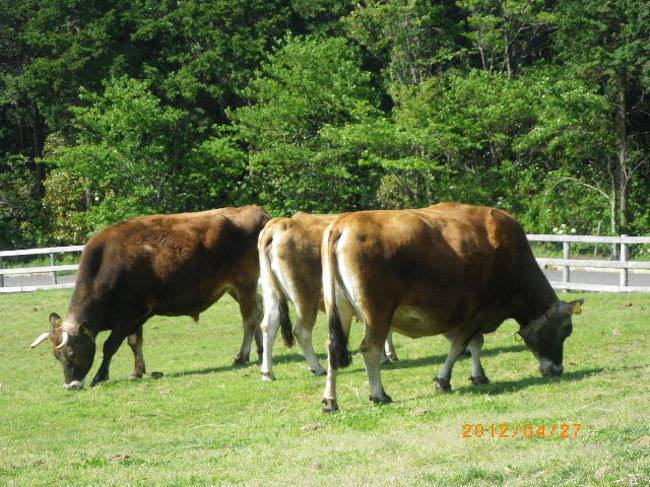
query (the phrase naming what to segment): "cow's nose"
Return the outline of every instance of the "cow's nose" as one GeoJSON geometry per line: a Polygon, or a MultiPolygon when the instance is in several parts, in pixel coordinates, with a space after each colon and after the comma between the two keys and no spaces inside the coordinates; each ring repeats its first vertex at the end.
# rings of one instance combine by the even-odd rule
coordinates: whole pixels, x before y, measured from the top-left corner
{"type": "Polygon", "coordinates": [[[83,380],[81,381],[75,380],[68,383],[67,383],[63,386],[68,390],[73,390],[82,389],[84,385],[84,381],[83,380]]]}

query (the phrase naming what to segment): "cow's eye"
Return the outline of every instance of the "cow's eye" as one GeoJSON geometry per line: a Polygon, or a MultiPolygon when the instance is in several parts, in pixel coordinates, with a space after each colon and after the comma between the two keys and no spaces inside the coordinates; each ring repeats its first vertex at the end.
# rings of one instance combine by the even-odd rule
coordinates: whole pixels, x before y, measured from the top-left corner
{"type": "Polygon", "coordinates": [[[67,358],[71,358],[74,354],[74,351],[70,349],[66,352],[66,356],[67,358]]]}

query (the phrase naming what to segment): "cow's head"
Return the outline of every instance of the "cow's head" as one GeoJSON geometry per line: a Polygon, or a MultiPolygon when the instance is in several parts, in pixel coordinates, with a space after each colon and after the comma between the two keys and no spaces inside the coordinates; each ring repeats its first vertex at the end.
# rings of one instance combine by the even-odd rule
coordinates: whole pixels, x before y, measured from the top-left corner
{"type": "Polygon", "coordinates": [[[557,376],[563,372],[563,347],[564,341],[572,332],[572,315],[580,312],[580,305],[584,303],[583,298],[569,303],[558,301],[541,317],[522,327],[519,333],[538,360],[541,373],[545,376],[557,376]]]}
{"type": "Polygon", "coordinates": [[[92,365],[95,352],[95,342],[93,334],[88,329],[86,323],[79,325],[72,325],[65,323],[56,313],[52,313],[49,318],[52,330],[41,335],[31,344],[32,348],[49,339],[53,345],[54,356],[63,366],[66,389],[81,389],[84,384],[84,379],[92,365]]]}

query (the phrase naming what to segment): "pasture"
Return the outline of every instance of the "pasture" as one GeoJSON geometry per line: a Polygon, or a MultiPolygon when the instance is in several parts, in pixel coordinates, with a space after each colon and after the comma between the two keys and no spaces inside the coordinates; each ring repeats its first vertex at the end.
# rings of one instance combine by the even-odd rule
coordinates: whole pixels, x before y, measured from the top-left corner
{"type": "MultiPolygon", "coordinates": [[[[363,359],[358,351],[362,330],[357,322],[352,328],[353,365],[338,375],[340,413],[325,416],[319,407],[325,378],[310,375],[299,349],[286,349],[278,338],[274,352],[276,382],[262,383],[257,361],[246,367],[232,367],[232,358],[240,343],[242,331],[236,305],[229,297],[211,307],[195,325],[190,318],[153,318],[144,327],[144,352],[148,370],[164,372],[162,379],[128,380],[133,364],[131,351],[125,344],[113,359],[110,382],[80,391],[65,391],[61,366],[55,361],[48,343],[30,351],[29,344],[47,328],[50,311],[65,313],[71,290],[0,295],[0,485],[27,487],[46,486],[382,486],[649,486],[650,477],[650,295],[570,294],[562,299],[587,298],[581,315],[574,317],[574,332],[565,345],[565,372],[560,378],[541,378],[534,357],[515,336],[516,325],[510,321],[485,339],[483,366],[492,383],[474,387],[469,381],[470,359],[461,360],[454,370],[451,394],[435,394],[432,380],[444,360],[448,345],[441,336],[415,340],[395,335],[399,362],[383,368],[383,385],[396,402],[384,407],[369,403],[363,359]]],[[[313,343],[325,366],[326,320],[320,314],[313,343]]],[[[89,378],[99,365],[100,349],[89,378]]],[[[98,345],[108,336],[100,334],[98,345]]]]}

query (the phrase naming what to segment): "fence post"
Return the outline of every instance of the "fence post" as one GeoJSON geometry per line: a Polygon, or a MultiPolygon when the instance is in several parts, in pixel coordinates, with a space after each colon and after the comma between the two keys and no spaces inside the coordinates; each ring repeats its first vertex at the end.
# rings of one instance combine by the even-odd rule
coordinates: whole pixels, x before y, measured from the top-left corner
{"type": "Polygon", "coordinates": [[[622,288],[621,291],[625,291],[628,286],[628,269],[627,265],[628,259],[628,244],[624,242],[625,237],[627,237],[627,234],[621,234],[620,253],[620,261],[625,266],[620,268],[619,286],[622,288]]]}
{"type": "MultiPolygon", "coordinates": [[[[2,274],[0,274],[0,287],[4,287],[4,275],[2,274]]],[[[3,267],[3,260],[1,256],[0,259],[0,271],[3,267]]]]}
{"type": "MultiPolygon", "coordinates": [[[[58,279],[57,272],[54,270],[52,273],[53,278],[53,282],[54,284],[58,284],[58,279]]],[[[52,267],[56,266],[55,265],[55,258],[54,253],[50,253],[50,262],[52,267]]]]}
{"type": "MultiPolygon", "coordinates": [[[[563,267],[562,280],[563,283],[568,284],[570,281],[570,268],[568,264],[563,267]]],[[[563,260],[570,260],[570,242],[563,242],[563,260]]],[[[566,291],[569,289],[563,289],[566,291]]]]}

